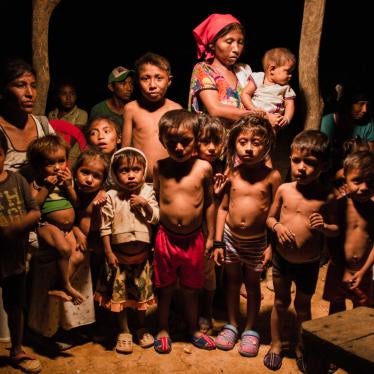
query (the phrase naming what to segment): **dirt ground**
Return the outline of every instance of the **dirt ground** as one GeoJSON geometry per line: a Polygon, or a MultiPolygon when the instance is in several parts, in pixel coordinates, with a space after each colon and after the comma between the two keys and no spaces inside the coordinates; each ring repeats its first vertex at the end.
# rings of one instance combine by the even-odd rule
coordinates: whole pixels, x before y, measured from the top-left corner
{"type": "MultiPolygon", "coordinates": [[[[178,327],[182,328],[184,322],[180,319],[172,323],[177,327],[173,336],[173,343],[172,352],[167,355],[161,355],[156,353],[153,348],[143,349],[135,344],[133,353],[128,355],[117,354],[113,349],[115,334],[110,329],[112,336],[109,341],[98,343],[90,341],[83,341],[72,348],[63,352],[42,349],[38,344],[33,344],[30,337],[25,345],[27,351],[32,352],[40,359],[43,367],[43,373],[64,374],[119,373],[123,372],[127,374],[136,373],[204,373],[272,373],[263,364],[263,358],[269,348],[270,338],[270,314],[274,294],[266,288],[266,281],[261,281],[263,299],[259,317],[258,330],[261,337],[261,346],[258,356],[254,358],[246,358],[239,355],[238,350],[238,343],[232,351],[225,352],[217,349],[213,351],[202,351],[183,340],[183,336],[178,331],[178,327]]],[[[326,270],[326,266],[322,266],[320,273],[316,293],[312,300],[312,318],[322,317],[328,315],[328,303],[321,298],[326,270]]],[[[9,343],[0,343],[0,373],[15,374],[20,372],[9,366],[8,358],[9,350],[9,343]]],[[[290,349],[290,353],[284,358],[282,367],[277,373],[299,373],[290,349]]],[[[289,342],[295,339],[294,311],[290,308],[287,324],[287,334],[289,342]]],[[[224,312],[221,307],[217,307],[215,329],[219,330],[224,323],[224,312]]],[[[149,320],[152,326],[152,332],[156,332],[155,313],[150,313],[149,320]]],[[[246,305],[246,299],[241,297],[241,312],[243,316],[246,305]]],[[[338,370],[336,374],[344,374],[343,370],[338,370]]]]}

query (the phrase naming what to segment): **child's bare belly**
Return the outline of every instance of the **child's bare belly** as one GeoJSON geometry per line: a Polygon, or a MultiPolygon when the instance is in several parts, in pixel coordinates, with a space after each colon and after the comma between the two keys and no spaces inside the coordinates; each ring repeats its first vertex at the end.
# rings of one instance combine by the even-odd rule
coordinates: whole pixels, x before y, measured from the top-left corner
{"type": "Polygon", "coordinates": [[[196,230],[201,226],[202,222],[201,215],[196,216],[194,215],[191,217],[189,214],[188,216],[180,214],[168,215],[170,214],[164,215],[161,212],[160,217],[160,222],[168,229],[173,232],[183,234],[188,234],[196,230]]]}
{"type": "Polygon", "coordinates": [[[45,215],[44,214],[44,219],[48,222],[55,225],[56,226],[62,230],[66,231],[71,229],[73,225],[75,217],[75,213],[73,208],[68,208],[70,209],[67,209],[51,212],[45,215]]]}

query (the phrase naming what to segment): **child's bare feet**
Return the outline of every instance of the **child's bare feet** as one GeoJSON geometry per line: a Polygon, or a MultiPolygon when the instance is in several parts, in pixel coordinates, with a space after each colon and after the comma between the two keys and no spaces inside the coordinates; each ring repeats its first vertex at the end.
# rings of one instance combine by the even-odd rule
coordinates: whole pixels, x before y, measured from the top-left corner
{"type": "Polygon", "coordinates": [[[83,296],[74,288],[69,284],[70,285],[66,285],[65,288],[66,292],[72,297],[72,300],[75,305],[81,304],[84,300],[83,296]]]}
{"type": "Polygon", "coordinates": [[[59,290],[50,290],[48,293],[48,295],[57,297],[63,300],[64,301],[72,301],[72,297],[68,295],[65,291],[59,290]]]}

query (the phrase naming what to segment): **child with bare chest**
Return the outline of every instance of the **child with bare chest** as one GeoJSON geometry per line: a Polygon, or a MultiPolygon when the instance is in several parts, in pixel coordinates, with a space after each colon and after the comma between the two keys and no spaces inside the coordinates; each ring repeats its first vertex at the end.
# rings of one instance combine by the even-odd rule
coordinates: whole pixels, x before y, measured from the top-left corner
{"type": "Polygon", "coordinates": [[[178,278],[185,297],[187,319],[191,341],[196,347],[209,350],[215,348],[214,341],[208,336],[198,331],[197,323],[198,317],[198,290],[204,285],[203,266],[204,248],[211,248],[213,244],[214,222],[214,208],[212,192],[212,168],[209,162],[195,158],[199,125],[199,120],[197,114],[181,109],[167,112],[160,118],[159,131],[160,140],[167,150],[170,157],[158,161],[154,171],[154,186],[159,199],[160,211],[160,226],[155,237],[155,254],[154,259],[155,281],[158,293],[159,332],[155,341],[155,350],[159,353],[169,353],[171,349],[171,339],[169,333],[168,322],[171,297],[178,278]],[[204,214],[207,230],[207,235],[205,243],[201,226],[204,214]]]}
{"type": "Polygon", "coordinates": [[[270,260],[271,254],[266,235],[266,222],[267,214],[276,191],[281,181],[280,173],[266,166],[265,160],[274,142],[274,134],[270,123],[265,119],[254,116],[247,116],[237,121],[229,133],[228,144],[228,159],[229,169],[227,185],[217,214],[216,237],[214,248],[214,258],[218,266],[225,262],[225,270],[227,277],[227,307],[229,323],[225,325],[216,340],[217,347],[224,350],[233,349],[238,338],[239,292],[243,280],[247,293],[247,312],[244,331],[241,335],[239,354],[248,357],[253,357],[257,355],[260,343],[260,336],[254,329],[261,303],[260,276],[266,262],[270,260]]]}
{"type": "Polygon", "coordinates": [[[371,295],[372,269],[374,261],[374,154],[369,151],[357,151],[348,155],[344,161],[343,168],[345,180],[346,195],[341,197],[338,201],[338,221],[342,231],[335,244],[336,252],[332,258],[328,270],[323,298],[330,301],[330,314],[340,311],[345,310],[345,300],[350,299],[355,307],[362,305],[370,306],[372,304],[371,295]]]}
{"type": "Polygon", "coordinates": [[[182,108],[181,105],[167,98],[166,93],[172,81],[171,69],[169,61],[165,57],[152,53],[146,53],[135,62],[135,66],[140,93],[140,98],[125,105],[124,110],[124,123],[122,135],[122,146],[128,146],[132,145],[144,152],[148,161],[147,182],[152,182],[152,175],[153,169],[157,161],[163,158],[167,157],[167,152],[159,140],[158,131],[158,123],[162,115],[170,110],[182,108]]]}
{"type": "MultiPolygon", "coordinates": [[[[276,247],[273,253],[273,279],[275,295],[275,300],[271,317],[271,335],[272,339],[271,348],[264,358],[264,365],[272,370],[278,370],[282,363],[282,348],[281,333],[287,310],[291,301],[291,284],[293,280],[296,285],[296,295],[294,303],[299,329],[302,322],[311,319],[311,299],[314,293],[318,277],[320,257],[323,244],[322,235],[329,236],[338,236],[338,228],[332,208],[333,193],[318,179],[328,161],[329,151],[329,144],[327,136],[317,130],[307,130],[298,134],[294,139],[291,145],[291,170],[293,182],[283,184],[279,187],[269,213],[267,221],[268,228],[276,234],[276,247]]],[[[300,371],[306,371],[300,339],[296,346],[296,361],[300,371]]]]}

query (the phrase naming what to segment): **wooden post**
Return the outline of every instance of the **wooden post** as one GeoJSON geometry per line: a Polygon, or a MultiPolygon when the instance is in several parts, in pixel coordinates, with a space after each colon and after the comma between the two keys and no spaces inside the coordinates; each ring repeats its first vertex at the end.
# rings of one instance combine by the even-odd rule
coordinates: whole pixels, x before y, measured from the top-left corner
{"type": "Polygon", "coordinates": [[[52,13],[55,8],[60,2],[62,0],[33,0],[32,5],[32,60],[37,76],[37,92],[38,92],[34,108],[34,114],[44,114],[45,112],[46,104],[50,81],[48,50],[48,35],[49,21],[52,13]]]}
{"type": "Polygon", "coordinates": [[[320,129],[321,116],[323,111],[323,101],[320,95],[319,82],[319,56],[320,44],[325,8],[325,4],[326,0],[305,0],[299,50],[299,80],[300,94],[301,112],[305,118],[304,129],[320,129]]]}

